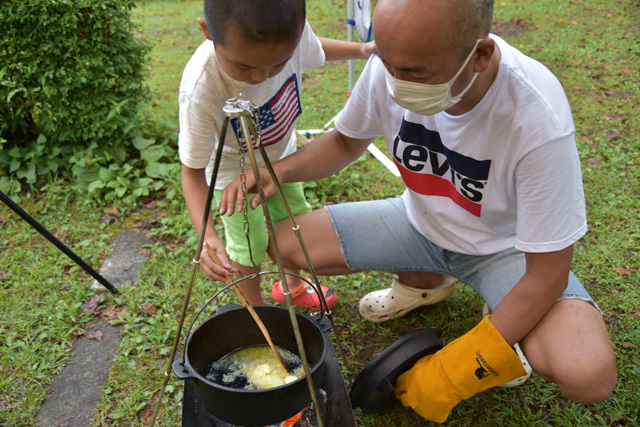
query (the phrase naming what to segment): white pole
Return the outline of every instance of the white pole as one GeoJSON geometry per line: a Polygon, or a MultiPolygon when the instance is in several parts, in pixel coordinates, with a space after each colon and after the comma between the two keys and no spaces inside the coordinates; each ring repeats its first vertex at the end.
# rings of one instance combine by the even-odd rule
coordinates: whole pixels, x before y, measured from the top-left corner
{"type": "MultiPolygon", "coordinates": [[[[348,4],[348,41],[353,43],[354,39],[354,27],[353,23],[355,18],[355,11],[354,0],[347,0],[348,4]]],[[[354,63],[353,59],[348,61],[349,95],[355,83],[355,76],[354,63]]]]}

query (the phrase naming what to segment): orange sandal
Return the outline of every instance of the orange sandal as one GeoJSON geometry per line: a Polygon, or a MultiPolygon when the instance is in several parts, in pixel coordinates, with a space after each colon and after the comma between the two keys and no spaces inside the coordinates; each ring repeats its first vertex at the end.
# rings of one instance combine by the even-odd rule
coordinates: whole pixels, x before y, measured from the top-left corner
{"type": "MultiPolygon", "coordinates": [[[[301,285],[290,291],[295,305],[312,310],[319,311],[321,306],[320,303],[319,298],[312,286],[304,280],[301,285]]],[[[324,286],[320,286],[329,309],[329,310],[333,309],[337,303],[338,296],[334,291],[324,286]]],[[[275,301],[285,304],[284,294],[281,287],[280,282],[275,282],[272,288],[272,296],[275,301]]]]}

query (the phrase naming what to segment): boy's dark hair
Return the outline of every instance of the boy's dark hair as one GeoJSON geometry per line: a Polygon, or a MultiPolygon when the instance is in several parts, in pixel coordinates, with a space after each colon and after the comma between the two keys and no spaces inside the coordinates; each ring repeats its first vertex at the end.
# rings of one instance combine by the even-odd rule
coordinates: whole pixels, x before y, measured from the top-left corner
{"type": "Polygon", "coordinates": [[[305,0],[204,0],[204,18],[209,32],[215,44],[225,46],[229,36],[242,37],[245,41],[266,44],[275,44],[297,39],[303,30],[306,15],[305,0]]]}

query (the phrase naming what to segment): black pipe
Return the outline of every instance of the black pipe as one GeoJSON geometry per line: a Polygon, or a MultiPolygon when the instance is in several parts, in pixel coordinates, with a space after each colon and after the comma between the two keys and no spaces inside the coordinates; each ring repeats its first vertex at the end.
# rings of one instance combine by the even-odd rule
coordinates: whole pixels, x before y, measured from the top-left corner
{"type": "Polygon", "coordinates": [[[108,281],[84,261],[34,219],[30,216],[19,206],[8,197],[4,193],[0,191],[0,199],[23,219],[64,253],[83,269],[93,277],[113,294],[118,294],[117,289],[108,281]]]}

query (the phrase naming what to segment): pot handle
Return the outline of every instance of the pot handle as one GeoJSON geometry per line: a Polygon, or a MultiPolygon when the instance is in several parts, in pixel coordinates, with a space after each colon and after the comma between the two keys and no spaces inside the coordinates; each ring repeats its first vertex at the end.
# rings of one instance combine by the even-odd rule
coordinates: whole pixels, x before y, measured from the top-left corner
{"type": "Polygon", "coordinates": [[[172,365],[172,368],[176,376],[180,379],[184,379],[193,378],[193,376],[190,369],[184,364],[184,360],[183,358],[179,358],[174,361],[172,365]]]}

